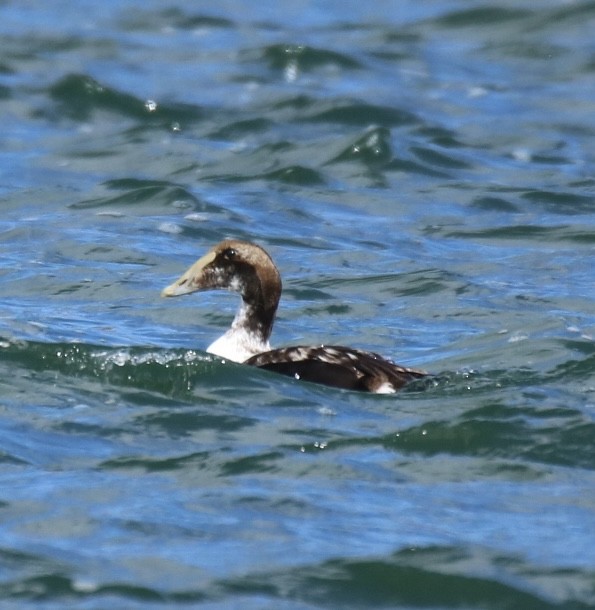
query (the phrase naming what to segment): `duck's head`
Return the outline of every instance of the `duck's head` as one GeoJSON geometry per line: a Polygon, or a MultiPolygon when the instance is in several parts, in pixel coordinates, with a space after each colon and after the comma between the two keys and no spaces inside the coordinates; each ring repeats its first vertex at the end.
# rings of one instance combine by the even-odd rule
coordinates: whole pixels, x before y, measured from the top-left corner
{"type": "Polygon", "coordinates": [[[278,270],[267,252],[259,246],[253,243],[230,239],[223,241],[214,247],[197,261],[177,280],[165,288],[161,294],[166,297],[178,296],[211,289],[226,289],[238,292],[245,303],[273,315],[277,307],[281,292],[281,280],[278,270]]]}

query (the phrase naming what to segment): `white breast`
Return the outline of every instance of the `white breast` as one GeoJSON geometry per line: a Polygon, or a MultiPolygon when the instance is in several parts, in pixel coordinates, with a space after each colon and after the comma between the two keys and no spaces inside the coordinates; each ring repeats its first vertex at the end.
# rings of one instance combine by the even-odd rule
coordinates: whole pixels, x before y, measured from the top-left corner
{"type": "Polygon", "coordinates": [[[207,348],[207,352],[218,356],[225,359],[240,363],[257,354],[271,350],[269,343],[263,343],[256,338],[253,334],[240,328],[232,328],[214,342],[207,348]]]}

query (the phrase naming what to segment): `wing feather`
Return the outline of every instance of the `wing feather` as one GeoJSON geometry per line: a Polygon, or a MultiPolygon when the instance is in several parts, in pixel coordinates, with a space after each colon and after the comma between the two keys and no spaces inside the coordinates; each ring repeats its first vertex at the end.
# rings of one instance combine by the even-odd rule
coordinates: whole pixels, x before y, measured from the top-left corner
{"type": "Polygon", "coordinates": [[[321,346],[315,347],[298,346],[271,350],[254,356],[245,361],[246,364],[303,380],[345,389],[387,393],[396,391],[410,381],[426,376],[427,372],[401,366],[375,353],[339,346],[321,346]]]}

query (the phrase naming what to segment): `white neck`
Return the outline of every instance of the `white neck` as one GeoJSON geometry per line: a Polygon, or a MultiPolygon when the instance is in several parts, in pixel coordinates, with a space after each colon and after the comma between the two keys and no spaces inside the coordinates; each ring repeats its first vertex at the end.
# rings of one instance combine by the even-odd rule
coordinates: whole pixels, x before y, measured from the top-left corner
{"type": "Polygon", "coordinates": [[[251,333],[243,329],[231,329],[215,341],[207,348],[207,352],[235,362],[242,362],[255,355],[267,351],[271,349],[268,342],[264,343],[251,333]]]}
{"type": "Polygon", "coordinates": [[[207,352],[235,362],[243,362],[254,355],[271,350],[268,340],[263,337],[262,329],[258,328],[252,328],[249,320],[252,313],[251,308],[242,302],[230,329],[207,348],[207,352]]]}

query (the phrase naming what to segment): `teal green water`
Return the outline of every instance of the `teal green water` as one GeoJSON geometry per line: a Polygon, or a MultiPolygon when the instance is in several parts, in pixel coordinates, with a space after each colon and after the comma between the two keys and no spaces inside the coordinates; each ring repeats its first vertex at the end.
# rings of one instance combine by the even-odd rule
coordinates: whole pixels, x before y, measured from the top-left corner
{"type": "Polygon", "coordinates": [[[592,44],[595,4],[584,1],[472,5],[455,1],[382,3],[188,3],[126,0],[122,2],[0,3],[0,257],[0,607],[5,608],[366,608],[595,609],[595,257],[595,67],[592,44]],[[235,295],[211,292],[173,300],[160,299],[159,292],[211,246],[227,235],[256,241],[270,250],[283,276],[284,288],[273,344],[332,343],[371,349],[406,365],[429,369],[436,376],[395,396],[373,396],[316,386],[212,358],[203,349],[228,327],[238,301],[235,295]]]}

